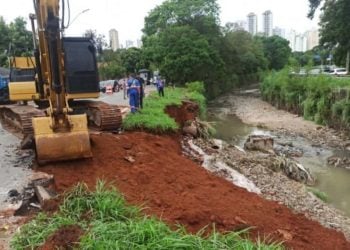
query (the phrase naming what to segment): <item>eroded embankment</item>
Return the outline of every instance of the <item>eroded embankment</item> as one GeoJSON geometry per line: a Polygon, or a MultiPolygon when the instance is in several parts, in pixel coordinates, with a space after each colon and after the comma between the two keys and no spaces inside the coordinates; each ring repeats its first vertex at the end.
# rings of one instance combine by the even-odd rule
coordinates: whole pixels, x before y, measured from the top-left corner
{"type": "Polygon", "coordinates": [[[257,195],[235,186],[219,177],[214,176],[192,161],[182,156],[181,146],[178,138],[169,136],[159,136],[138,132],[119,135],[107,134],[100,134],[92,135],[94,159],[52,164],[39,169],[54,175],[57,189],[62,192],[79,182],[86,182],[90,187],[94,187],[98,179],[104,179],[113,183],[125,196],[128,201],[133,204],[144,206],[147,214],[154,214],[171,225],[181,223],[191,232],[196,232],[205,226],[215,223],[218,230],[223,231],[237,230],[248,227],[252,227],[252,236],[268,236],[275,240],[286,240],[286,245],[298,249],[349,249],[350,245],[341,233],[324,228],[318,223],[307,219],[302,215],[293,213],[284,206],[274,202],[265,200],[257,195]],[[288,235],[287,240],[283,235],[288,235]]]}

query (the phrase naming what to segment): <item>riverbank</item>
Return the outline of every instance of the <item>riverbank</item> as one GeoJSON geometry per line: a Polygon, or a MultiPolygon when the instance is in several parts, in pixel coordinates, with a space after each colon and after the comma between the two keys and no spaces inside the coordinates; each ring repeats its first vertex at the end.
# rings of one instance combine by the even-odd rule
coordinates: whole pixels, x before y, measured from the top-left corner
{"type": "MultiPolygon", "coordinates": [[[[271,165],[273,162],[273,157],[259,153],[249,152],[243,153],[233,147],[227,146],[215,155],[215,158],[225,162],[233,168],[244,174],[248,179],[252,180],[257,187],[261,189],[263,197],[274,200],[284,204],[297,213],[304,213],[307,217],[320,222],[323,225],[329,228],[334,228],[343,232],[350,240],[350,222],[348,217],[342,212],[336,209],[332,206],[323,202],[310,193],[304,185],[289,179],[284,175],[271,170],[271,165]]],[[[244,91],[224,96],[215,101],[215,107],[220,107],[212,110],[218,116],[223,116],[236,115],[245,123],[258,127],[277,135],[287,136],[296,140],[308,140],[317,150],[317,154],[325,148],[346,148],[348,140],[344,134],[325,127],[319,126],[311,122],[303,120],[303,118],[275,108],[259,98],[258,91],[244,91]]],[[[203,141],[198,143],[203,146],[203,141]]],[[[204,143],[204,147],[209,148],[204,143]]]]}
{"type": "Polygon", "coordinates": [[[319,125],[313,122],[305,120],[302,117],[276,108],[256,96],[251,96],[249,92],[242,91],[231,95],[227,95],[222,97],[219,102],[229,109],[227,112],[237,115],[244,123],[263,128],[289,134],[289,135],[300,136],[312,141],[315,146],[327,146],[335,148],[345,148],[350,146],[350,140],[345,132],[339,131],[319,125]]]}
{"type": "MultiPolygon", "coordinates": [[[[341,233],[324,227],[314,220],[310,220],[303,215],[295,213],[280,202],[266,200],[256,193],[265,193],[264,185],[274,183],[269,179],[262,181],[261,173],[256,170],[266,171],[266,176],[273,174],[266,170],[264,163],[259,162],[260,157],[253,161],[251,155],[245,159],[244,153],[237,149],[229,146],[212,145],[206,141],[199,140],[193,141],[208,153],[213,155],[217,154],[217,159],[233,168],[236,163],[243,169],[236,168],[255,182],[261,181],[260,187],[256,183],[257,189],[253,186],[250,192],[243,188],[234,185],[228,176],[229,170],[211,173],[184,155],[183,137],[175,133],[161,136],[143,132],[126,132],[118,133],[91,132],[93,158],[68,162],[53,163],[37,169],[54,176],[56,191],[62,194],[80,182],[86,183],[90,189],[94,188],[98,180],[105,180],[121,192],[129,204],[143,207],[143,215],[155,216],[174,228],[179,224],[183,225],[189,233],[197,233],[206,227],[205,232],[213,232],[211,225],[215,224],[215,228],[218,232],[237,231],[249,229],[249,238],[254,239],[265,239],[271,242],[283,242],[284,246],[296,249],[350,249],[350,244],[341,233]],[[228,154],[231,158],[226,159],[228,154]]],[[[179,112],[171,112],[178,118],[187,118],[183,115],[184,109],[178,106],[179,112]]],[[[274,180],[282,179],[281,185],[285,182],[283,176],[275,175],[274,180]]],[[[278,189],[285,187],[276,185],[278,189]]],[[[270,192],[271,197],[277,195],[270,192]]],[[[237,177],[231,175],[231,180],[237,177]]],[[[193,112],[192,107],[189,111],[193,112]]]]}

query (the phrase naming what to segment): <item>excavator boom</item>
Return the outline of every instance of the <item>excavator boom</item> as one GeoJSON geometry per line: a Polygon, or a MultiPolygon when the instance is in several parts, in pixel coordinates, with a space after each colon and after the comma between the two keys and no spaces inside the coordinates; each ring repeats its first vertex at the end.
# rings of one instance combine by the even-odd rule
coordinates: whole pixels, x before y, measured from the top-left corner
{"type": "Polygon", "coordinates": [[[34,0],[35,16],[37,24],[38,43],[35,47],[37,48],[36,60],[37,74],[36,81],[38,81],[42,91],[43,99],[48,101],[49,107],[46,111],[47,117],[35,117],[32,119],[38,163],[44,163],[61,160],[70,160],[74,159],[92,157],[86,114],[72,114],[72,110],[68,104],[66,85],[64,52],[61,32],[63,27],[60,27],[59,8],[59,0],[34,0]]]}

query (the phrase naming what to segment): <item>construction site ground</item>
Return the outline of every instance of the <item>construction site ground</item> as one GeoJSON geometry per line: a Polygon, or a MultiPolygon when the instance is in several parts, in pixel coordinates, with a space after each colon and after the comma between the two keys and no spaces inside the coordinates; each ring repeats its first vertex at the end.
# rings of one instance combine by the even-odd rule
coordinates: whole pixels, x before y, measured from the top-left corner
{"type": "MultiPolygon", "coordinates": [[[[228,231],[239,231],[249,228],[249,236],[253,239],[264,239],[268,242],[282,242],[287,248],[298,249],[350,249],[350,242],[347,241],[342,233],[323,227],[319,223],[306,218],[303,214],[296,214],[285,206],[273,201],[266,200],[258,195],[236,186],[220,177],[213,175],[195,162],[183,155],[181,144],[182,136],[178,134],[164,135],[155,135],[143,132],[127,132],[119,134],[92,132],[91,136],[92,144],[93,158],[89,159],[49,164],[45,166],[36,168],[35,170],[54,175],[56,189],[61,194],[80,182],[86,183],[90,188],[94,188],[98,180],[104,180],[117,188],[125,197],[130,204],[144,207],[143,212],[148,215],[156,216],[174,228],[179,224],[183,225],[191,233],[196,233],[205,227],[208,233],[212,230],[215,223],[215,229],[224,233],[228,231]]],[[[0,219],[6,215],[0,214],[0,219]]],[[[0,238],[2,228],[0,224],[0,238]]]]}
{"type": "Polygon", "coordinates": [[[174,227],[179,223],[185,226],[189,232],[194,233],[209,225],[208,231],[215,222],[216,229],[222,232],[250,228],[251,237],[257,239],[258,237],[275,241],[284,241],[286,246],[296,249],[350,249],[350,244],[341,233],[322,227],[319,223],[306,219],[302,214],[294,214],[286,207],[275,202],[265,200],[257,195],[235,186],[221,178],[213,175],[191,160],[183,156],[179,136],[175,135],[161,136],[140,132],[133,132],[119,135],[102,133],[92,135],[94,157],[90,160],[86,160],[51,164],[40,168],[41,171],[54,175],[57,191],[63,192],[80,182],[85,182],[89,187],[93,188],[98,180],[105,180],[117,187],[131,204],[144,207],[144,213],[151,215],[155,215],[174,227]]]}

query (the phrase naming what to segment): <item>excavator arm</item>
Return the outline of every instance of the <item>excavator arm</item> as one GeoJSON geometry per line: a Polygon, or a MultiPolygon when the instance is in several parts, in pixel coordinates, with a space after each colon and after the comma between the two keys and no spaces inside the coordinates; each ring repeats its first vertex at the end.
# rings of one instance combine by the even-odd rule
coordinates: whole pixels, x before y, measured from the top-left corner
{"type": "Polygon", "coordinates": [[[73,115],[68,103],[67,93],[65,87],[65,75],[64,54],[59,14],[59,0],[33,0],[35,12],[35,15],[31,15],[33,29],[33,33],[38,35],[34,40],[36,50],[35,55],[37,71],[36,81],[41,95],[41,99],[48,101],[49,107],[46,111],[47,117],[36,117],[32,119],[36,146],[37,157],[38,163],[44,163],[54,161],[68,160],[91,157],[92,156],[88,130],[86,114],[77,115],[73,115]],[[34,21],[36,19],[37,28],[35,28],[34,21]]]}

